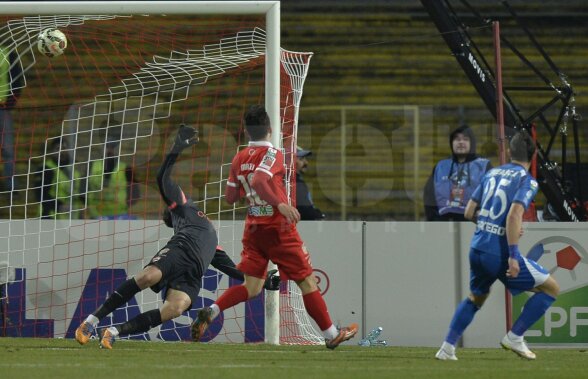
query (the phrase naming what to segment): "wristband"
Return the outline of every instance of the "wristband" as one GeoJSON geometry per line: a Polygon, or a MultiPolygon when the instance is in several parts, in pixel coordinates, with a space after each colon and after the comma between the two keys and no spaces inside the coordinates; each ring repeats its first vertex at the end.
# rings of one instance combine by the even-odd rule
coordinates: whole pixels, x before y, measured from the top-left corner
{"type": "Polygon", "coordinates": [[[509,258],[518,259],[520,256],[520,252],[517,244],[513,245],[509,245],[508,247],[509,251],[509,258]]]}

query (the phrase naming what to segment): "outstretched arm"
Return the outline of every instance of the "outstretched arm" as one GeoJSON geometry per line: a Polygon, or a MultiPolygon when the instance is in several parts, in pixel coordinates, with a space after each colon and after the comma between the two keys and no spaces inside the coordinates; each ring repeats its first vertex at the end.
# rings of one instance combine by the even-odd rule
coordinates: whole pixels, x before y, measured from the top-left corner
{"type": "Polygon", "coordinates": [[[183,204],[186,202],[186,198],[183,192],[177,183],[173,182],[170,177],[174,165],[178,156],[184,148],[194,145],[198,142],[198,135],[196,130],[190,127],[181,124],[177,135],[170,151],[165,157],[164,161],[158,172],[157,181],[161,196],[168,206],[172,206],[175,204],[183,204]]]}

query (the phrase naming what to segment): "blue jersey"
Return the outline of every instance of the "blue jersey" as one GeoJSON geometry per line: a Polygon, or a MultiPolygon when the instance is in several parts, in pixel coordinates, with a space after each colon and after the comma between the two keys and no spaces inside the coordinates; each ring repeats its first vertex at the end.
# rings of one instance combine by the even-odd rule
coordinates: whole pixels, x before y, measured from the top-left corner
{"type": "Polygon", "coordinates": [[[506,219],[512,203],[519,203],[526,209],[537,193],[538,185],[525,168],[517,164],[510,163],[490,170],[486,173],[481,182],[472,195],[471,199],[479,204],[480,210],[477,223],[477,227],[471,242],[471,247],[492,254],[508,256],[508,244],[506,236],[506,219]]]}

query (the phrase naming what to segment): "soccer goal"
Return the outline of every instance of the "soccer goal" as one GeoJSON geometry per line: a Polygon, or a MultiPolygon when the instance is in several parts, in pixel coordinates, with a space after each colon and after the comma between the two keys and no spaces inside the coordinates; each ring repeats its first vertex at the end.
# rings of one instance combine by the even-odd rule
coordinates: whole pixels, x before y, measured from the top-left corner
{"type": "MultiPolygon", "coordinates": [[[[238,262],[245,209],[225,204],[223,194],[231,158],[247,141],[241,123],[242,113],[252,104],[264,103],[275,128],[273,142],[285,151],[289,184],[293,184],[298,111],[304,83],[312,54],[287,51],[280,48],[280,1],[148,1],[142,2],[5,2],[0,10],[0,55],[4,62],[0,67],[0,102],[11,105],[0,110],[11,117],[12,127],[4,127],[2,143],[4,165],[11,162],[4,153],[14,148],[13,175],[5,168],[0,186],[0,336],[72,337],[76,327],[122,281],[138,272],[172,235],[159,219],[163,207],[154,178],[180,122],[197,127],[201,142],[177,163],[173,176],[217,226],[220,243],[238,262]],[[61,31],[42,34],[57,40],[38,43],[38,35],[49,28],[61,31]],[[52,43],[61,44],[56,50],[49,50],[52,43]],[[64,34],[68,46],[58,39],[64,34]]],[[[225,312],[213,322],[206,339],[223,342],[257,342],[309,344],[322,342],[306,313],[297,286],[284,282],[278,296],[267,308],[276,312],[265,311],[265,295],[225,312]]],[[[233,282],[210,269],[203,280],[200,300],[184,315],[134,339],[189,340],[189,326],[198,309],[213,302],[233,282]]],[[[160,306],[161,297],[146,290],[102,322],[100,327],[121,323],[143,311],[160,306]]]]}

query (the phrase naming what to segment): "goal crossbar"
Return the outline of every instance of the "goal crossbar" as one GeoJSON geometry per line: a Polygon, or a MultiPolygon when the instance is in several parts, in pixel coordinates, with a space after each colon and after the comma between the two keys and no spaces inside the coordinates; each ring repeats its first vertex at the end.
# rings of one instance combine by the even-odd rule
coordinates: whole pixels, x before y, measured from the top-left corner
{"type": "Polygon", "coordinates": [[[279,1],[135,1],[131,2],[91,1],[84,2],[64,1],[30,2],[26,1],[12,2],[1,1],[0,14],[33,14],[46,15],[63,14],[74,15],[95,13],[100,14],[198,14],[268,14],[275,6],[279,7],[279,1]]]}

